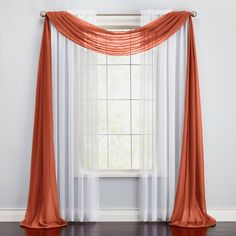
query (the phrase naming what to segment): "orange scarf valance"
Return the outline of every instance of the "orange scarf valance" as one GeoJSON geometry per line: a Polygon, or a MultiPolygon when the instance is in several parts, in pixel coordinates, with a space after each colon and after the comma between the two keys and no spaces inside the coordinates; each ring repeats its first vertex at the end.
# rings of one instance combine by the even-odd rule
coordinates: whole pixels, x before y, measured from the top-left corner
{"type": "Polygon", "coordinates": [[[126,32],[114,32],[103,29],[88,23],[66,12],[48,12],[45,19],[39,63],[34,126],[30,186],[27,211],[21,226],[33,228],[48,228],[64,226],[66,223],[60,216],[58,205],[57,186],[56,182],[53,137],[52,92],[51,44],[50,26],[49,22],[53,24],[59,32],[69,39],[83,47],[100,53],[112,55],[127,55],[139,53],[152,48],[160,44],[180,29],[186,21],[189,21],[186,84],[185,110],[182,149],[179,177],[174,209],[170,224],[182,227],[206,227],[215,225],[215,220],[211,217],[207,215],[205,200],[203,146],[201,115],[199,86],[197,65],[193,26],[190,12],[182,11],[180,12],[171,12],[148,24],[137,29],[126,32]]]}
{"type": "Polygon", "coordinates": [[[191,13],[182,11],[184,12],[171,12],[148,24],[135,30],[119,32],[105,30],[105,29],[95,26],[72,15],[66,12],[50,12],[46,14],[50,22],[56,27],[58,31],[69,39],[83,47],[93,50],[100,53],[119,56],[120,55],[129,55],[138,53],[154,47],[160,44],[180,29],[183,24],[189,19],[191,13]]]}

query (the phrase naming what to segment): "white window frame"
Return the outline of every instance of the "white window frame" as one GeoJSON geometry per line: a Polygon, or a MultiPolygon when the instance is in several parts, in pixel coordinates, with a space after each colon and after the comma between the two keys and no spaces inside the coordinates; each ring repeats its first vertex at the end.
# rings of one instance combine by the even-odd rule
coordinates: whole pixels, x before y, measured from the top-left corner
{"type": "MultiPolygon", "coordinates": [[[[128,15],[130,16],[124,16],[110,15],[108,16],[97,16],[97,26],[108,29],[123,29],[125,30],[132,29],[136,28],[140,26],[140,16],[128,15]]],[[[103,178],[124,177],[124,178],[129,177],[139,177],[141,172],[137,169],[126,169],[128,170],[123,169],[119,170],[99,170],[98,168],[99,177],[103,178]]]]}

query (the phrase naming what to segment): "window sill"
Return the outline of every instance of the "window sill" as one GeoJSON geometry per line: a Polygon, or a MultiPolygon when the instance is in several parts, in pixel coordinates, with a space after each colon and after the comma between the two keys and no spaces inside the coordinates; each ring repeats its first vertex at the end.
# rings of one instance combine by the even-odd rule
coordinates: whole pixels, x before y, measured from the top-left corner
{"type": "MultiPolygon", "coordinates": [[[[99,178],[139,178],[141,175],[140,170],[97,170],[95,176],[97,176],[99,178]]],[[[150,170],[147,172],[148,176],[152,176],[152,171],[150,170]]],[[[85,173],[85,172],[81,175],[83,176],[87,176],[88,174],[85,173]]],[[[77,178],[80,176],[75,175],[75,178],[77,178]]]]}
{"type": "Polygon", "coordinates": [[[119,171],[108,171],[104,170],[106,171],[100,171],[98,172],[98,176],[101,178],[136,178],[140,177],[140,172],[138,170],[134,170],[124,171],[123,170],[119,171]]]}

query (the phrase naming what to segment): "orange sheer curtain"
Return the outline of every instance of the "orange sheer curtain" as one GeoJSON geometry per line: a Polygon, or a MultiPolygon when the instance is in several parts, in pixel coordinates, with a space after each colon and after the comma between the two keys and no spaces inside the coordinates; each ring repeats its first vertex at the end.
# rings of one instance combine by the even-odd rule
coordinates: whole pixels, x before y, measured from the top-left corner
{"type": "Polygon", "coordinates": [[[58,227],[66,225],[66,222],[60,218],[58,203],[57,186],[56,181],[53,136],[52,91],[52,85],[51,54],[51,42],[49,21],[46,19],[44,27],[38,70],[38,75],[35,110],[34,127],[32,151],[30,186],[27,210],[25,215],[25,219],[21,222],[21,226],[32,228],[49,228],[58,227]]]}
{"type": "Polygon", "coordinates": [[[59,32],[69,39],[83,47],[93,50],[100,53],[112,55],[126,55],[135,54],[147,50],[160,44],[180,29],[187,20],[189,20],[188,45],[188,55],[186,85],[185,112],[183,136],[182,149],[179,178],[173,214],[169,224],[182,227],[206,227],[215,225],[215,220],[211,217],[207,215],[205,202],[203,149],[200,98],[196,54],[192,21],[191,16],[189,12],[182,11],[180,12],[171,12],[152,22],[135,30],[123,32],[113,32],[97,27],[82,20],[66,12],[48,12],[45,20],[39,64],[35,114],[31,169],[30,186],[27,210],[24,221],[22,221],[21,226],[33,228],[50,228],[63,226],[67,223],[60,218],[56,184],[53,138],[52,101],[52,82],[51,59],[51,42],[49,22],[53,24],[59,32]]]}

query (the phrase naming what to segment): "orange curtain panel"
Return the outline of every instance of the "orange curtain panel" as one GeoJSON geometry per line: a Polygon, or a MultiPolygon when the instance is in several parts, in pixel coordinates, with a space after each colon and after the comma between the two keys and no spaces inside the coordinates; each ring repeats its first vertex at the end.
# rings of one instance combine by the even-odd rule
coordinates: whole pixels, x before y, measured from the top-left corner
{"type": "Polygon", "coordinates": [[[204,162],[202,128],[200,96],[196,55],[193,26],[190,12],[182,11],[178,12],[171,12],[148,24],[135,30],[120,32],[114,32],[103,29],[82,20],[66,12],[48,12],[45,19],[39,63],[34,127],[31,168],[30,185],[27,210],[25,217],[20,226],[32,228],[50,228],[63,226],[67,223],[60,218],[55,170],[53,135],[52,102],[51,36],[49,23],[53,24],[60,33],[75,43],[88,49],[101,53],[115,56],[136,54],[150,49],[160,44],[180,29],[186,21],[189,21],[188,37],[188,54],[186,79],[185,112],[180,169],[174,209],[170,224],[176,226],[189,228],[206,227],[212,226],[216,224],[215,220],[207,214],[205,199],[204,170],[204,162]]]}
{"type": "Polygon", "coordinates": [[[56,179],[54,153],[53,136],[52,91],[52,82],[51,78],[52,74],[51,65],[51,42],[49,21],[45,20],[44,28],[38,70],[38,76],[36,96],[34,127],[32,151],[30,186],[27,209],[25,217],[25,220],[22,221],[21,226],[32,228],[46,228],[59,227],[64,225],[67,223],[60,218],[58,203],[58,199],[56,179]]]}

